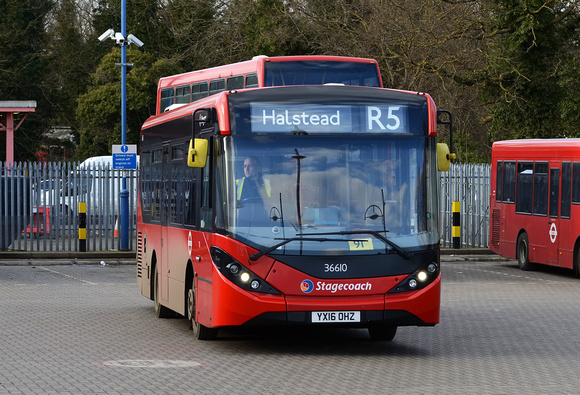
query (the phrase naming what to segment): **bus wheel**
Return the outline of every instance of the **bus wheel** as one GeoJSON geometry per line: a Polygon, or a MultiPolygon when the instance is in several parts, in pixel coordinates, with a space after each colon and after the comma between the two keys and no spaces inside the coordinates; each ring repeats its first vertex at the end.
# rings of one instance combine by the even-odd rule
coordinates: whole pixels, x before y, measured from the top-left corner
{"type": "Polygon", "coordinates": [[[191,286],[188,290],[187,297],[187,313],[188,319],[191,323],[191,327],[193,331],[194,338],[198,340],[214,340],[217,336],[217,328],[208,328],[196,321],[195,289],[194,280],[192,280],[191,286]]]}
{"type": "Polygon", "coordinates": [[[575,250],[574,253],[574,260],[573,264],[574,274],[577,276],[575,277],[580,277],[580,245],[578,245],[575,250]]]}
{"type": "Polygon", "coordinates": [[[390,341],[394,339],[397,330],[397,326],[393,325],[377,324],[379,325],[373,325],[368,328],[369,334],[371,339],[375,341],[390,341]]]}
{"type": "Polygon", "coordinates": [[[526,233],[522,233],[518,238],[517,245],[517,255],[518,265],[521,270],[527,271],[532,269],[533,265],[529,260],[529,245],[528,238],[526,233]]]}
{"type": "Polygon", "coordinates": [[[158,318],[167,318],[171,316],[171,310],[166,307],[161,305],[159,301],[159,277],[157,267],[155,267],[153,292],[154,296],[154,307],[155,313],[158,318]]]}

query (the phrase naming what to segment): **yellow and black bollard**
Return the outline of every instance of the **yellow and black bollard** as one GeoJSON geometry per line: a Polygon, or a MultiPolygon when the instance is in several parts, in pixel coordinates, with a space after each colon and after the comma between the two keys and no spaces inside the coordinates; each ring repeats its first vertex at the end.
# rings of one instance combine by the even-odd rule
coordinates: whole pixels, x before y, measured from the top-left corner
{"type": "Polygon", "coordinates": [[[79,205],[79,252],[86,252],[86,202],[80,202],[79,205]]]}
{"type": "Polygon", "coordinates": [[[457,249],[461,248],[461,242],[460,237],[461,233],[460,222],[460,201],[454,201],[452,205],[453,216],[452,219],[453,221],[452,225],[453,248],[457,249]]]}

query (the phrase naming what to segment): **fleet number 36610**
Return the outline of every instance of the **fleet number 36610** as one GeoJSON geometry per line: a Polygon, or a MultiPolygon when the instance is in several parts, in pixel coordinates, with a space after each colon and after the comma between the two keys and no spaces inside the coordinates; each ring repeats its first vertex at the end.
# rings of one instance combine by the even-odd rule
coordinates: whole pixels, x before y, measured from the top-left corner
{"type": "Polygon", "coordinates": [[[347,272],[348,268],[347,264],[345,263],[338,263],[336,264],[325,264],[324,267],[324,271],[327,272],[347,272]]]}

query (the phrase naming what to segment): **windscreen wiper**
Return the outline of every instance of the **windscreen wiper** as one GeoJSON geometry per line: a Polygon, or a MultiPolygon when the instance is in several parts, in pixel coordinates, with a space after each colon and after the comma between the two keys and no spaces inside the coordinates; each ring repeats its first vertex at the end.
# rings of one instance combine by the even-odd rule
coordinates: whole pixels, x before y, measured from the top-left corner
{"type": "Polygon", "coordinates": [[[407,251],[378,232],[374,231],[364,231],[345,231],[333,232],[317,233],[299,234],[296,236],[318,236],[343,235],[366,234],[371,235],[382,241],[384,243],[389,246],[405,259],[408,260],[412,258],[412,254],[407,251]]]}
{"type": "MultiPolygon", "coordinates": [[[[260,251],[260,252],[250,255],[249,258],[252,262],[258,259],[262,256],[267,254],[279,248],[280,247],[293,241],[306,241],[325,242],[334,241],[345,242],[354,241],[352,240],[325,238],[301,237],[295,237],[291,238],[285,239],[279,243],[260,251]]],[[[332,233],[337,235],[340,233],[332,233]]],[[[297,236],[305,236],[303,234],[297,236]]],[[[319,235],[324,235],[323,233],[319,235]]]]}

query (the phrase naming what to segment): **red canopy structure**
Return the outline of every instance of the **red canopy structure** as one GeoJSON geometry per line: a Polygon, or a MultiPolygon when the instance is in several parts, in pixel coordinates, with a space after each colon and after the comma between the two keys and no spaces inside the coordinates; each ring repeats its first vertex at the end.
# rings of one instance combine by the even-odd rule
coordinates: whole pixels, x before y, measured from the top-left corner
{"type": "Polygon", "coordinates": [[[5,124],[0,123],[0,131],[6,131],[6,161],[10,166],[14,161],[14,133],[26,118],[30,112],[35,112],[36,106],[36,101],[0,101],[0,114],[5,116],[5,124]],[[24,113],[24,115],[20,120],[16,127],[14,127],[14,120],[15,114],[24,113]]]}

